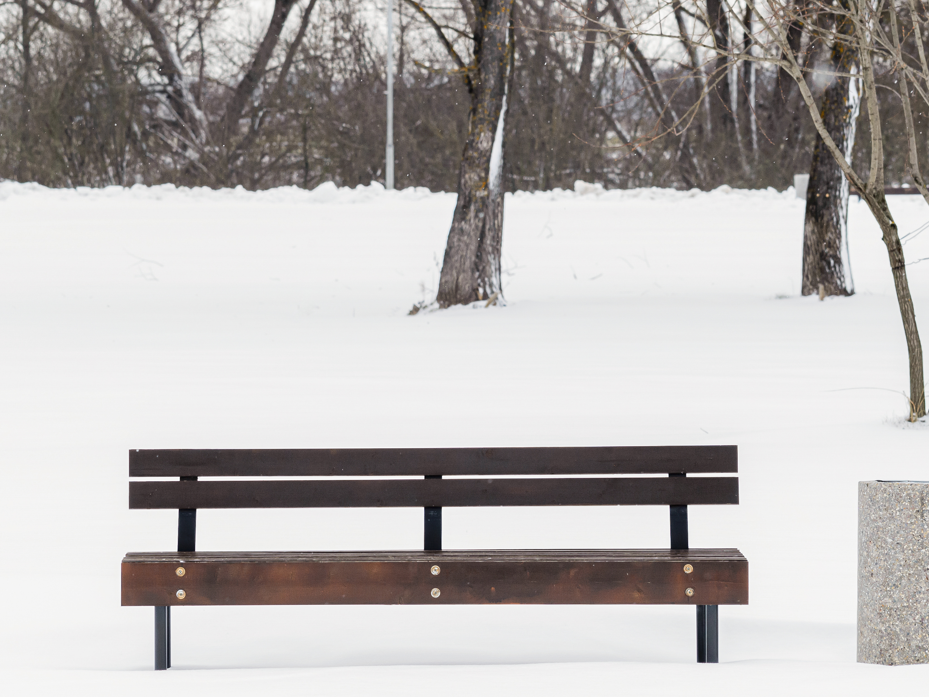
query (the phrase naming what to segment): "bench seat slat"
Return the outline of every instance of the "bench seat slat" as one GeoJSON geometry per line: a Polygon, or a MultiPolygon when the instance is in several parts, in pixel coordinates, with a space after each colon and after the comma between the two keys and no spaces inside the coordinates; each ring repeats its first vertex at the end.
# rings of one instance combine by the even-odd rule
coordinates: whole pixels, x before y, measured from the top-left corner
{"type": "Polygon", "coordinates": [[[323,561],[355,562],[384,561],[418,562],[438,558],[448,561],[514,561],[539,560],[572,561],[649,561],[682,560],[682,564],[688,561],[746,561],[741,552],[733,548],[703,548],[676,550],[661,548],[612,549],[608,548],[589,549],[513,549],[491,550],[433,550],[297,551],[254,551],[148,552],[126,553],[123,563],[163,563],[203,562],[248,563],[323,561]]]}
{"type": "Polygon", "coordinates": [[[229,476],[415,476],[436,475],[457,476],[532,475],[579,475],[689,473],[737,473],[737,446],[628,446],[624,447],[550,447],[369,449],[176,450],[130,450],[130,477],[229,476]]]}
{"type": "Polygon", "coordinates": [[[308,480],[216,481],[130,481],[129,508],[136,509],[278,508],[406,507],[655,505],[738,504],[738,479],[734,477],[566,478],[548,477],[543,479],[308,480]]]}
{"type": "Polygon", "coordinates": [[[420,604],[670,604],[693,605],[748,604],[748,563],[737,549],[708,550],[525,550],[428,552],[176,553],[126,555],[122,565],[122,605],[133,605],[420,604]],[[685,563],[694,567],[691,573],[684,572],[685,563]],[[179,589],[186,591],[182,600],[176,596],[179,589]],[[178,567],[184,568],[184,576],[177,576],[178,567]],[[431,572],[433,566],[440,567],[437,575],[431,572]],[[689,587],[695,592],[690,597],[685,592],[689,587]],[[431,592],[440,589],[438,598],[431,592]]]}

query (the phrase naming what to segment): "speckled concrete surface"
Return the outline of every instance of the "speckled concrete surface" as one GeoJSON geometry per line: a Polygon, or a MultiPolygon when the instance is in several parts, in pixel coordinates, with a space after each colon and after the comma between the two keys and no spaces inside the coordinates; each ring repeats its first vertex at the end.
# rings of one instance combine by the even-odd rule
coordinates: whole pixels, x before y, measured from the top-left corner
{"type": "Polygon", "coordinates": [[[929,663],[929,482],[898,482],[866,481],[859,483],[859,506],[858,633],[857,658],[859,662],[892,665],[929,663]]]}

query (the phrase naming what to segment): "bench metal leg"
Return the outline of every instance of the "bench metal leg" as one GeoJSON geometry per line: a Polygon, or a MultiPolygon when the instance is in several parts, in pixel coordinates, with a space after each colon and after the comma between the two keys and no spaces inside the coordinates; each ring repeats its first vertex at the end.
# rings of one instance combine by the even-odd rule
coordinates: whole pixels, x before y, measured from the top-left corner
{"type": "Polygon", "coordinates": [[[707,618],[707,663],[719,663],[718,638],[718,605],[708,605],[706,610],[707,618]]]}
{"type": "Polygon", "coordinates": [[[155,670],[165,670],[170,667],[170,607],[164,606],[157,606],[154,608],[155,614],[155,670]]]}
{"type": "Polygon", "coordinates": [[[696,625],[697,631],[697,663],[706,663],[706,605],[696,605],[696,615],[697,621],[696,625]]]}
{"type": "Polygon", "coordinates": [[[697,663],[718,663],[718,605],[697,605],[697,663]]]}

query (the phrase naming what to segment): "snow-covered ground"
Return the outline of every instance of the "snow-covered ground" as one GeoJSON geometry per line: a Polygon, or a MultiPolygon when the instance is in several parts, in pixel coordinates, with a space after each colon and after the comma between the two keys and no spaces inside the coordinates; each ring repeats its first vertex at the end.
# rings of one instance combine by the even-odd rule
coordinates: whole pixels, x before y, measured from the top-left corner
{"type": "MultiPolygon", "coordinates": [[[[63,191],[0,182],[0,431],[3,619],[0,623],[0,681],[6,694],[415,694],[847,695],[926,691],[929,666],[889,668],[855,664],[856,486],[862,479],[928,479],[929,425],[906,423],[907,358],[886,253],[864,204],[852,200],[849,222],[856,297],[823,301],[799,296],[803,202],[775,191],[552,193],[507,197],[504,243],[506,307],[464,308],[406,316],[413,303],[433,297],[455,196],[417,191],[350,190],[190,191],[170,187],[63,191]],[[130,448],[705,444],[734,443],[740,447],[741,506],[696,508],[691,514],[692,546],[738,546],[751,562],[751,605],[721,608],[720,665],[695,665],[694,610],[682,607],[381,607],[191,608],[174,613],[174,671],[152,672],[152,610],[119,607],[119,562],[124,552],[172,549],[176,514],[127,510],[127,452],[130,448]]],[[[444,529],[447,548],[666,546],[667,509],[447,509],[444,529]]],[[[204,511],[197,530],[200,549],[400,549],[421,545],[421,511],[330,511],[204,511]]],[[[929,222],[929,207],[915,196],[890,200],[903,234],[929,222]]],[[[929,318],[929,263],[912,263],[910,279],[919,318],[929,318]]],[[[912,236],[905,247],[910,262],[929,256],[929,234],[912,236]]]]}

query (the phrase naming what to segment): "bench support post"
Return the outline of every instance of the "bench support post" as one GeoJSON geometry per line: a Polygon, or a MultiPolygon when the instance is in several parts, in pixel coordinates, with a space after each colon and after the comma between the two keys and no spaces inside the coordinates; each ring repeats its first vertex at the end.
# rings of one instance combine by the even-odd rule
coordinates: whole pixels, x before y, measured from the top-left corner
{"type": "MultiPolygon", "coordinates": [[[[718,663],[718,605],[696,605],[697,619],[697,663],[718,663]]],[[[689,549],[688,509],[686,505],[670,505],[670,527],[671,549],[678,550],[684,550],[689,549]]],[[[686,473],[670,473],[668,477],[686,477],[686,473]]]]}
{"type": "MultiPolygon", "coordinates": [[[[669,505],[670,513],[670,535],[671,549],[678,550],[684,550],[689,549],[688,510],[686,505],[669,505]]],[[[686,477],[686,473],[670,473],[669,477],[673,478],[678,477],[686,477]]]]}
{"type": "Polygon", "coordinates": [[[177,548],[179,552],[190,552],[195,551],[196,545],[196,521],[197,509],[179,509],[178,528],[178,543],[177,548]]]}
{"type": "Polygon", "coordinates": [[[680,550],[684,550],[689,549],[688,508],[686,505],[673,505],[669,507],[670,509],[670,523],[671,549],[680,550]]]}
{"type": "Polygon", "coordinates": [[[165,670],[170,667],[170,635],[169,616],[170,608],[166,606],[157,606],[154,608],[155,614],[155,670],[165,670]]]}
{"type": "MultiPolygon", "coordinates": [[[[442,507],[424,507],[424,551],[442,551],[442,507]]],[[[426,475],[424,479],[441,479],[442,475],[426,475]]]]}
{"type": "MultiPolygon", "coordinates": [[[[165,670],[171,667],[171,606],[155,606],[155,670],[165,670]]],[[[193,552],[196,548],[196,509],[178,509],[178,525],[177,548],[178,552],[193,552]]],[[[186,477],[180,477],[181,481],[196,481],[197,477],[186,477]]]]}
{"type": "Polygon", "coordinates": [[[718,663],[718,605],[697,605],[697,663],[718,663]]]}
{"type": "Polygon", "coordinates": [[[718,605],[709,605],[707,608],[707,663],[719,663],[718,638],[718,605]]]}

